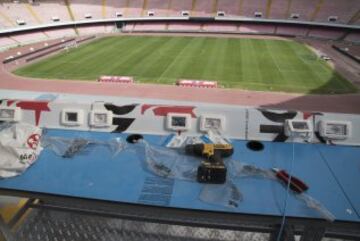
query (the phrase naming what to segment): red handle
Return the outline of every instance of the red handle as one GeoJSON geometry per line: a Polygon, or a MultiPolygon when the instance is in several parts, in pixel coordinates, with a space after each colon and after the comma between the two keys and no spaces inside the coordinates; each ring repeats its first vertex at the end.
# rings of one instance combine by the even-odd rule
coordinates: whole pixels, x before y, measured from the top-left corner
{"type": "MultiPolygon", "coordinates": [[[[307,190],[308,190],[309,187],[302,181],[299,178],[292,176],[290,182],[290,189],[298,193],[301,193],[307,190]]],[[[276,177],[279,179],[286,185],[288,184],[290,176],[289,175],[285,170],[281,170],[276,172],[276,177]]]]}

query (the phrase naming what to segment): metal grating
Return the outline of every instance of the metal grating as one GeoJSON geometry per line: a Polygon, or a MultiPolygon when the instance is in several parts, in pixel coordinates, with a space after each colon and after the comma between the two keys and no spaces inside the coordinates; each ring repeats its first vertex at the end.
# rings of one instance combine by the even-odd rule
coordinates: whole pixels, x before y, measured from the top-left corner
{"type": "Polygon", "coordinates": [[[181,241],[233,241],[238,240],[261,241],[269,240],[269,234],[214,229],[162,224],[124,220],[118,219],[84,215],[73,213],[46,210],[42,209],[33,209],[16,231],[15,235],[16,240],[29,241],[99,241],[103,240],[110,241],[160,241],[164,240],[181,241]]]}

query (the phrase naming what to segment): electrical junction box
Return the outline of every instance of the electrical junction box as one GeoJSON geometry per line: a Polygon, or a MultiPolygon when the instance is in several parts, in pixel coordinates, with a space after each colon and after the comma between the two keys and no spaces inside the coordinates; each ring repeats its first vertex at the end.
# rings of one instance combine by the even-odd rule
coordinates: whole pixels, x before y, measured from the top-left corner
{"type": "Polygon", "coordinates": [[[348,139],[351,135],[351,122],[341,121],[333,121],[321,120],[319,124],[319,132],[321,136],[327,139],[334,140],[341,140],[348,139]]]}
{"type": "Polygon", "coordinates": [[[63,109],[61,113],[61,123],[62,125],[71,126],[78,126],[83,124],[84,122],[84,113],[82,109],[63,109]]]}
{"type": "Polygon", "coordinates": [[[190,129],[191,127],[191,115],[189,114],[173,113],[169,113],[167,116],[166,121],[166,125],[167,129],[175,131],[185,131],[190,129]]]}
{"type": "Polygon", "coordinates": [[[108,127],[112,125],[113,114],[111,111],[101,110],[92,110],[90,113],[89,125],[92,127],[101,128],[108,127]]]}
{"type": "Polygon", "coordinates": [[[2,121],[17,122],[21,120],[21,115],[22,111],[20,107],[14,107],[0,106],[0,121],[2,121]]]}
{"type": "Polygon", "coordinates": [[[225,120],[224,116],[214,115],[202,115],[200,118],[200,131],[207,132],[210,130],[214,130],[221,131],[221,132],[225,130],[225,120]]]}
{"type": "Polygon", "coordinates": [[[289,137],[293,137],[310,138],[312,135],[313,131],[313,127],[310,121],[308,120],[300,120],[292,119],[288,119],[286,120],[285,121],[284,129],[285,131],[285,135],[289,137]]]}

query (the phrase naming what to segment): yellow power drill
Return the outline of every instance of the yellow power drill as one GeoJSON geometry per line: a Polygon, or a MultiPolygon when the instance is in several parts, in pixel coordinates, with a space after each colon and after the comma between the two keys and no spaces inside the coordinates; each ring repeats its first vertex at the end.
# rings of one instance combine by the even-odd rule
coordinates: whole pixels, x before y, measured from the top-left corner
{"type": "Polygon", "coordinates": [[[232,155],[234,150],[232,144],[193,144],[185,146],[185,152],[188,154],[204,157],[207,158],[202,161],[197,171],[197,181],[201,183],[205,183],[222,184],[226,182],[226,177],[227,169],[223,161],[223,157],[228,157],[232,155]]]}

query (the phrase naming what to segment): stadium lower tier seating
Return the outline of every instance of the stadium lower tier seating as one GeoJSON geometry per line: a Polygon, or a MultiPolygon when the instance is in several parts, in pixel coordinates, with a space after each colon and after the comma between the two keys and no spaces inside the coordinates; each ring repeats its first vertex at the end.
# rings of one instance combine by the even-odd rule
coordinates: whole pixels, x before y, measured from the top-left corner
{"type": "Polygon", "coordinates": [[[111,33],[115,31],[115,24],[96,24],[98,25],[82,26],[77,26],[76,29],[72,27],[56,28],[50,28],[45,30],[41,30],[28,32],[19,32],[7,34],[3,34],[3,36],[0,36],[0,51],[16,46],[29,44],[37,42],[68,37],[71,37],[81,35],[91,35],[111,33]]]}
{"type": "Polygon", "coordinates": [[[309,32],[308,36],[311,37],[329,39],[340,39],[344,34],[344,30],[338,29],[334,30],[334,29],[321,28],[317,28],[315,29],[311,29],[309,32]]]}
{"type": "Polygon", "coordinates": [[[333,44],[333,49],[334,48],[348,57],[353,59],[359,63],[360,63],[360,45],[356,45],[345,43],[339,43],[334,45],[333,44]]]}
{"type": "Polygon", "coordinates": [[[356,32],[348,34],[345,38],[346,41],[353,42],[360,42],[360,32],[356,32]]]}
{"type": "Polygon", "coordinates": [[[155,22],[142,22],[138,23],[129,23],[124,26],[123,31],[126,32],[161,32],[165,31],[172,32],[200,32],[223,33],[253,34],[263,34],[306,37],[319,39],[342,40],[360,43],[360,32],[349,32],[346,30],[339,28],[320,27],[296,25],[278,24],[269,24],[247,23],[238,23],[224,22],[206,23],[198,22],[200,23],[193,22],[189,23],[183,22],[171,22],[167,23],[155,22]]]}

